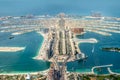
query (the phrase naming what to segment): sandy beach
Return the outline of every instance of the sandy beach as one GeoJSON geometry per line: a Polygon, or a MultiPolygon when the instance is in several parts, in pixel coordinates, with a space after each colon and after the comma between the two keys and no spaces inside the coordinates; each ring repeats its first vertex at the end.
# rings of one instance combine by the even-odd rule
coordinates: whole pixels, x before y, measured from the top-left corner
{"type": "Polygon", "coordinates": [[[105,36],[111,36],[113,34],[110,34],[110,33],[97,30],[92,30],[88,29],[90,30],[86,30],[92,32],[105,36]]]}
{"type": "Polygon", "coordinates": [[[76,41],[78,43],[97,43],[98,41],[98,40],[94,38],[84,39],[79,39],[75,38],[74,41],[76,41]]]}
{"type": "Polygon", "coordinates": [[[48,68],[47,70],[35,72],[19,72],[7,73],[0,73],[0,75],[25,75],[29,73],[30,74],[40,74],[47,75],[47,74],[49,70],[48,68]]]}
{"type": "Polygon", "coordinates": [[[0,52],[15,52],[20,51],[25,49],[25,47],[0,47],[0,52]]]}
{"type": "Polygon", "coordinates": [[[18,31],[11,34],[12,35],[20,35],[33,31],[31,30],[25,30],[23,31],[18,31]]]}
{"type": "Polygon", "coordinates": [[[10,35],[18,35],[23,34],[19,32],[15,32],[10,35]]]}
{"type": "Polygon", "coordinates": [[[39,34],[43,36],[44,38],[44,40],[41,47],[39,49],[38,54],[35,58],[34,56],[33,59],[46,60],[46,53],[45,55],[46,52],[45,47],[46,49],[47,41],[48,41],[47,38],[47,34],[45,34],[41,32],[36,32],[39,34]]]}

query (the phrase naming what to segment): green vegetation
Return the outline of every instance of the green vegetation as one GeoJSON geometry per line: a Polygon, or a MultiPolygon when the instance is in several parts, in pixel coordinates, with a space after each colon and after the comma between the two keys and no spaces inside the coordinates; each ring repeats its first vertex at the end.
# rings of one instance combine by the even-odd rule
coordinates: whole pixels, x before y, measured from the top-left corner
{"type": "MultiPolygon", "coordinates": [[[[25,79],[26,75],[0,75],[0,80],[27,80],[25,79]]],[[[41,74],[37,74],[35,75],[31,75],[31,79],[29,80],[46,80],[46,76],[44,76],[41,74]]]]}
{"type": "Polygon", "coordinates": [[[94,75],[80,74],[72,73],[68,76],[68,80],[75,80],[75,78],[78,80],[120,80],[120,76],[118,75],[94,75]]]}
{"type": "Polygon", "coordinates": [[[109,48],[102,48],[102,50],[109,51],[120,51],[120,48],[116,47],[111,47],[109,48]]]}
{"type": "Polygon", "coordinates": [[[110,75],[106,76],[97,76],[95,77],[99,80],[107,80],[105,79],[112,80],[120,80],[120,76],[114,75],[110,75]]]}

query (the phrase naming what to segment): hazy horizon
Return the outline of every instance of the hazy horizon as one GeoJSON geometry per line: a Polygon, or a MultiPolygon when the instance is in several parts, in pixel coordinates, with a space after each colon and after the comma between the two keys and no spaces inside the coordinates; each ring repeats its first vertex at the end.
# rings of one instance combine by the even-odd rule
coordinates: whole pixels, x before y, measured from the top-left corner
{"type": "Polygon", "coordinates": [[[118,0],[111,1],[107,0],[100,0],[102,1],[96,0],[82,0],[84,1],[80,0],[58,0],[60,1],[56,0],[33,0],[35,1],[31,0],[0,0],[0,16],[17,16],[30,14],[37,15],[42,15],[46,14],[53,15],[57,14],[61,12],[63,12],[67,14],[71,14],[84,15],[89,15],[92,11],[97,12],[99,12],[105,16],[113,16],[120,17],[120,13],[119,8],[120,7],[119,3],[120,1],[118,0]]]}

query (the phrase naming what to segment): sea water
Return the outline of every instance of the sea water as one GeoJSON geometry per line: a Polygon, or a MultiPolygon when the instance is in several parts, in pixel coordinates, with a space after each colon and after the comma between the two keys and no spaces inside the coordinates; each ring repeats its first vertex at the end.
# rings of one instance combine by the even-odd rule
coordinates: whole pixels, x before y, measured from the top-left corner
{"type": "MultiPolygon", "coordinates": [[[[7,16],[19,16],[31,14],[36,15],[55,15],[62,12],[67,14],[80,15],[90,15],[91,12],[98,12],[102,13],[103,16],[111,16],[120,17],[120,9],[119,11],[120,4],[119,6],[120,1],[118,0],[111,1],[109,0],[93,0],[95,1],[87,0],[82,0],[84,1],[78,0],[33,0],[0,0],[0,17],[7,16]]],[[[23,51],[12,53],[9,52],[5,53],[0,53],[0,68],[1,72],[5,72],[5,71],[9,72],[14,71],[39,71],[47,69],[49,67],[49,63],[44,61],[37,60],[33,60],[32,57],[34,57],[36,55],[39,48],[42,43],[42,37],[37,34],[33,32],[32,33],[28,33],[23,35],[15,36],[15,38],[10,40],[8,38],[10,35],[10,33],[0,33],[0,46],[26,46],[26,47],[25,51],[23,51]],[[31,36],[31,34],[33,35],[35,36],[31,36]]],[[[80,72],[81,71],[90,71],[92,67],[96,65],[100,65],[113,64],[112,70],[119,71],[120,71],[120,66],[118,61],[120,61],[119,56],[120,58],[120,54],[117,52],[110,52],[102,51],[99,49],[103,46],[119,45],[120,40],[118,36],[120,35],[118,34],[114,34],[110,37],[107,37],[99,35],[94,33],[89,33],[89,32],[82,36],[78,36],[78,38],[83,38],[83,39],[87,38],[91,38],[91,37],[95,38],[99,40],[99,43],[95,44],[90,44],[86,43],[79,44],[79,46],[82,52],[89,56],[88,57],[86,61],[82,62],[75,61],[67,64],[68,70],[70,71],[72,70],[80,72]],[[92,50],[93,45],[94,45],[95,49],[94,53],[91,52],[92,50]],[[74,69],[72,68],[73,66],[74,68],[74,69]],[[87,51],[86,49],[87,47],[87,51]]]]}
{"type": "Polygon", "coordinates": [[[37,56],[38,52],[41,47],[42,43],[44,39],[43,36],[42,36],[39,34],[35,32],[32,32],[28,33],[20,35],[14,36],[14,38],[13,39],[9,39],[11,33],[0,33],[0,47],[26,47],[25,50],[16,52],[0,52],[0,73],[5,73],[20,72],[31,72],[42,71],[48,69],[50,65],[50,63],[45,61],[40,60],[36,60],[32,58],[36,56],[37,56]]]}
{"type": "MultiPolygon", "coordinates": [[[[88,58],[86,60],[82,61],[77,61],[69,62],[67,65],[68,71],[83,72],[91,72],[91,68],[95,66],[107,65],[112,64],[113,64],[113,68],[112,66],[111,68],[112,71],[116,71],[119,72],[120,66],[119,62],[120,60],[120,52],[115,52],[105,51],[101,50],[101,47],[110,46],[115,46],[120,47],[120,34],[118,34],[112,33],[112,36],[103,36],[92,32],[89,32],[85,33],[85,34],[81,36],[77,36],[77,38],[84,39],[92,38],[96,38],[98,41],[99,42],[94,44],[92,43],[81,43],[80,42],[79,47],[81,51],[82,52],[88,56],[88,58]],[[92,52],[93,47],[94,45],[94,52],[92,52]]],[[[104,69],[102,73],[106,73],[106,69],[105,71],[104,69]]]]}

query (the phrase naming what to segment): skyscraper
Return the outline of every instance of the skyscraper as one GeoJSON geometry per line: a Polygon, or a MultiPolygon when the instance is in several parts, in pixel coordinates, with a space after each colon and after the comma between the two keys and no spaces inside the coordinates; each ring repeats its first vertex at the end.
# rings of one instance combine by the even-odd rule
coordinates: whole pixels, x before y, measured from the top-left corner
{"type": "Polygon", "coordinates": [[[58,25],[60,29],[65,29],[65,19],[64,21],[65,14],[64,13],[60,13],[59,16],[60,19],[58,25]]]}
{"type": "Polygon", "coordinates": [[[59,25],[60,29],[65,29],[65,21],[62,17],[59,21],[59,25]]]}

